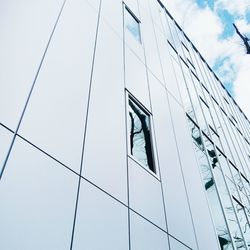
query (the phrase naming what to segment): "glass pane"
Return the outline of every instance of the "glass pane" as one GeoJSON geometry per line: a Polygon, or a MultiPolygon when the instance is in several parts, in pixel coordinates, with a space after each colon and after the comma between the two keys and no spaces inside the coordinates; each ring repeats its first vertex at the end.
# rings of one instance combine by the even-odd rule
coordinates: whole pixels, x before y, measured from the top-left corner
{"type": "Polygon", "coordinates": [[[131,33],[134,37],[134,38],[140,42],[141,42],[141,38],[140,31],[139,22],[131,12],[126,8],[125,9],[125,23],[126,27],[131,33]]]}
{"type": "Polygon", "coordinates": [[[203,183],[209,203],[211,210],[214,223],[220,247],[221,250],[226,250],[233,249],[232,243],[228,228],[225,219],[218,194],[215,186],[215,182],[209,163],[208,159],[205,153],[205,150],[199,129],[195,125],[190,119],[189,124],[192,131],[192,136],[196,154],[199,165],[203,183]]]}
{"type": "Polygon", "coordinates": [[[248,222],[246,214],[243,206],[235,199],[233,199],[233,200],[235,207],[235,208],[238,218],[243,234],[244,232],[245,239],[249,248],[250,245],[250,231],[249,222],[248,222]]]}
{"type": "Polygon", "coordinates": [[[225,178],[221,170],[221,167],[218,161],[217,155],[218,155],[215,150],[213,143],[204,135],[205,140],[204,141],[212,168],[215,180],[216,186],[217,186],[221,201],[224,208],[225,213],[230,231],[233,239],[238,250],[239,249],[246,249],[245,247],[243,238],[236,216],[230,196],[226,185],[225,178]]]}
{"type": "Polygon", "coordinates": [[[233,205],[230,199],[230,196],[226,187],[226,186],[221,170],[218,168],[214,168],[214,173],[215,179],[220,195],[222,203],[224,207],[225,212],[227,219],[228,224],[231,231],[232,236],[237,249],[246,249],[244,242],[243,236],[240,229],[234,210],[233,205]]]}
{"type": "Polygon", "coordinates": [[[150,117],[133,102],[129,99],[129,110],[130,132],[130,152],[138,161],[151,170],[155,172],[155,170],[153,160],[152,145],[151,141],[150,128],[150,117]]]}

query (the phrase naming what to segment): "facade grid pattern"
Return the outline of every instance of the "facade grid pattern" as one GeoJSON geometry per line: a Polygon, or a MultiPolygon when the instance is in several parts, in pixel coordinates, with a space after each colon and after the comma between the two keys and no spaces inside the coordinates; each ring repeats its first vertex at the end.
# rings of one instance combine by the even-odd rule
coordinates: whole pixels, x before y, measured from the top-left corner
{"type": "Polygon", "coordinates": [[[21,6],[10,1],[2,9],[0,4],[0,20],[4,27],[0,32],[3,38],[0,42],[1,59],[0,110],[0,249],[11,250],[56,249],[123,250],[173,250],[250,249],[250,168],[250,122],[196,48],[162,3],[157,0],[69,0],[40,1],[35,5],[28,3],[21,6]],[[16,13],[16,21],[10,22],[16,13]]]}

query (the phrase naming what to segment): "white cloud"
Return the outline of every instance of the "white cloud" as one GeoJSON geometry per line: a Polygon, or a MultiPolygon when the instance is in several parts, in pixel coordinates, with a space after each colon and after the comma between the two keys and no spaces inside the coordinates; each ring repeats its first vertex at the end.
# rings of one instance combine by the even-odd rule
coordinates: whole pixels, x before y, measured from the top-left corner
{"type": "Polygon", "coordinates": [[[187,34],[206,60],[212,65],[215,61],[218,56],[224,54],[227,50],[226,43],[219,41],[219,36],[223,30],[223,25],[217,15],[212,12],[209,8],[200,9],[193,0],[182,1],[180,0],[166,0],[166,6],[185,32],[187,34]]]}
{"type": "Polygon", "coordinates": [[[221,66],[218,70],[217,73],[220,78],[220,80],[226,83],[231,82],[233,78],[234,79],[235,79],[236,73],[236,66],[232,61],[230,57],[227,57],[223,62],[221,66]]]}
{"type": "Polygon", "coordinates": [[[245,33],[250,33],[250,26],[247,22],[246,19],[240,19],[235,22],[237,26],[240,30],[240,32],[245,33]]]}
{"type": "MultiPolygon", "coordinates": [[[[236,101],[247,115],[250,119],[250,103],[249,99],[250,87],[250,55],[245,55],[245,48],[240,38],[235,34],[230,38],[222,40],[219,36],[223,33],[224,26],[222,22],[215,11],[212,11],[209,7],[201,9],[197,5],[194,0],[165,0],[164,3],[166,7],[180,25],[203,56],[206,59],[210,66],[214,65],[218,58],[227,58],[220,69],[216,73],[224,83],[232,81],[236,101]]],[[[250,33],[250,26],[246,21],[244,16],[247,10],[250,10],[250,4],[249,0],[217,0],[215,3],[215,10],[222,8],[226,9],[232,14],[236,15],[238,19],[236,23],[242,33],[250,33]]]]}

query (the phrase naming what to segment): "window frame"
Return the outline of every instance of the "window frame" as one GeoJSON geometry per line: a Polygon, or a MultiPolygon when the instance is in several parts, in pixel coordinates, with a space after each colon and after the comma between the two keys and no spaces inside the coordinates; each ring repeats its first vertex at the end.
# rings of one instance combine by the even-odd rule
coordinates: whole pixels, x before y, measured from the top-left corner
{"type": "Polygon", "coordinates": [[[126,134],[127,132],[127,156],[134,161],[140,166],[152,175],[158,179],[159,179],[159,175],[158,164],[156,156],[155,140],[153,130],[152,113],[139,101],[127,90],[126,91],[126,121],[127,129],[126,134]],[[146,165],[138,159],[133,155],[131,154],[130,133],[130,128],[129,105],[129,101],[131,101],[144,113],[148,116],[149,120],[149,128],[150,142],[151,150],[153,165],[153,169],[146,165]]]}

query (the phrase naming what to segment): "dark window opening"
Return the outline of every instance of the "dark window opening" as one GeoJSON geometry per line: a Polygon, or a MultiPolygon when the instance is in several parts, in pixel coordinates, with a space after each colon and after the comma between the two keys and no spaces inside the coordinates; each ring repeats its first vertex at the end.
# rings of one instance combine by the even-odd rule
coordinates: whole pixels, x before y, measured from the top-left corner
{"type": "Polygon", "coordinates": [[[130,98],[129,103],[129,120],[130,124],[129,128],[130,142],[130,154],[137,160],[145,166],[155,173],[154,159],[153,155],[152,146],[151,132],[150,125],[150,116],[141,108],[133,101],[130,98]]]}

